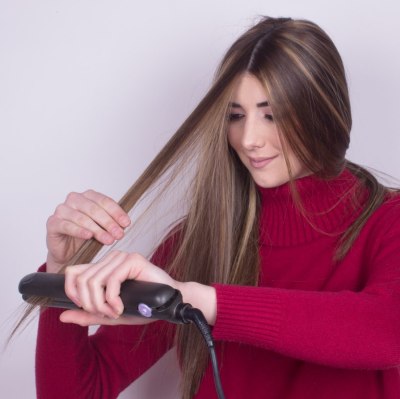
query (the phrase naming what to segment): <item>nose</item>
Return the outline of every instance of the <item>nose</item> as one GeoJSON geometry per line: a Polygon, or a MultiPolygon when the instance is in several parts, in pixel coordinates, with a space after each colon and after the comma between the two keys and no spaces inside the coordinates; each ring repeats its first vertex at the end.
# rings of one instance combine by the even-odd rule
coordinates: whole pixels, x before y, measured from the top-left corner
{"type": "Polygon", "coordinates": [[[256,118],[248,118],[245,122],[243,127],[242,142],[243,147],[250,151],[257,148],[262,148],[265,144],[265,134],[262,124],[257,122],[256,118]]]}

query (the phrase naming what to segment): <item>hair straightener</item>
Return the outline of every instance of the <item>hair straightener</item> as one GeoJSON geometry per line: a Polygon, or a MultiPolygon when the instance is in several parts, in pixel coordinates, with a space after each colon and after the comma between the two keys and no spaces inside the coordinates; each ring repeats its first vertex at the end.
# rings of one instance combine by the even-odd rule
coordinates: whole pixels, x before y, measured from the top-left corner
{"type": "MultiPolygon", "coordinates": [[[[132,280],[128,280],[122,283],[121,288],[120,296],[124,305],[123,315],[132,315],[163,320],[175,323],[183,323],[187,322],[184,317],[184,309],[191,305],[182,303],[182,295],[179,291],[167,285],[149,282],[144,282],[132,280]]],[[[63,274],[37,272],[26,275],[19,283],[19,291],[26,302],[32,302],[33,298],[40,297],[49,301],[45,306],[69,309],[78,309],[78,306],[67,297],[64,290],[64,283],[65,279],[63,274]]]]}
{"type": "MultiPolygon", "coordinates": [[[[188,304],[182,302],[182,296],[180,292],[172,287],[164,284],[131,280],[127,280],[121,284],[120,296],[124,305],[123,315],[132,315],[166,321],[181,324],[187,324],[192,322],[197,326],[205,341],[209,350],[213,371],[216,389],[219,399],[225,399],[220,379],[215,350],[214,343],[209,326],[201,311],[188,304]]],[[[22,278],[19,284],[19,291],[26,302],[31,303],[40,298],[49,300],[46,306],[70,309],[78,309],[78,306],[67,297],[64,288],[65,278],[64,274],[38,272],[29,274],[22,278]]]]}

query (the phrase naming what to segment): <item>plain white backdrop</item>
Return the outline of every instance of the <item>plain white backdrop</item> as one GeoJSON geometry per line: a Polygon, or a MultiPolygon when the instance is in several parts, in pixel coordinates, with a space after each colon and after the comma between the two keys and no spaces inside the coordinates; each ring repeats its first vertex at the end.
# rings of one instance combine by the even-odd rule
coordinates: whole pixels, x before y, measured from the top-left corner
{"type": "MultiPolygon", "coordinates": [[[[349,159],[385,172],[395,177],[400,178],[400,145],[399,124],[400,102],[400,33],[398,1],[340,0],[326,2],[319,0],[242,1],[178,0],[143,2],[127,1],[0,0],[0,123],[1,145],[0,168],[1,185],[0,208],[0,265],[2,273],[0,280],[0,397],[35,399],[34,372],[35,320],[4,349],[5,341],[20,313],[21,300],[17,290],[19,280],[26,274],[36,270],[46,257],[45,236],[46,219],[69,192],[92,188],[118,199],[139,175],[206,92],[219,59],[227,48],[259,15],[288,16],[314,20],[330,34],[342,55],[348,76],[354,121],[349,159]]],[[[178,375],[171,353],[155,369],[120,397],[163,399],[176,398],[176,379],[178,375]]]]}

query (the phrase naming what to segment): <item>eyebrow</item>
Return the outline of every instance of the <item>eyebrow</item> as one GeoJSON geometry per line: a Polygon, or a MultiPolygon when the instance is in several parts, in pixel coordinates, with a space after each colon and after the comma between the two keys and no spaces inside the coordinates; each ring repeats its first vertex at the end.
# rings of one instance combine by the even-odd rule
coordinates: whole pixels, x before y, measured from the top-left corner
{"type": "MultiPolygon", "coordinates": [[[[256,106],[259,108],[264,107],[268,107],[269,105],[268,101],[264,101],[264,102],[257,103],[256,106]]],[[[233,108],[243,108],[240,104],[233,102],[231,102],[230,105],[233,108]]]]}

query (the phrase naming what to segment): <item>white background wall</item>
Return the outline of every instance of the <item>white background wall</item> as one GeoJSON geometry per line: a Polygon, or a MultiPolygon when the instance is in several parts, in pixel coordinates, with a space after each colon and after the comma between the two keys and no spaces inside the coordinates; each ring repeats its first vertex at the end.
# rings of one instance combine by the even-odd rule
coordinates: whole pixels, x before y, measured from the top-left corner
{"type": "MultiPolygon", "coordinates": [[[[231,42],[259,15],[300,17],[316,21],[330,34],[342,54],[348,74],[354,117],[350,159],[400,177],[400,147],[399,124],[400,100],[400,12],[397,0],[342,0],[218,1],[206,0],[196,1],[178,0],[142,2],[134,1],[74,0],[0,0],[0,134],[1,139],[0,172],[0,265],[2,272],[0,280],[0,344],[3,345],[18,314],[21,300],[16,288],[21,277],[35,270],[45,258],[45,221],[68,192],[92,188],[118,199],[135,179],[197,103],[205,92],[218,61],[231,42]]],[[[34,379],[34,345],[36,329],[33,323],[0,354],[0,397],[35,398],[34,379]]],[[[154,384],[148,381],[135,386],[124,397],[173,399],[174,384],[167,389],[160,383],[154,384]]],[[[159,375],[166,373],[159,366],[159,375]]]]}

